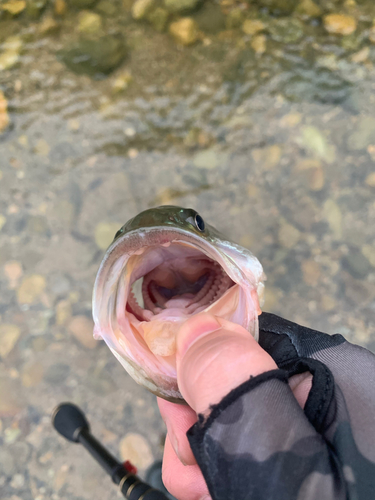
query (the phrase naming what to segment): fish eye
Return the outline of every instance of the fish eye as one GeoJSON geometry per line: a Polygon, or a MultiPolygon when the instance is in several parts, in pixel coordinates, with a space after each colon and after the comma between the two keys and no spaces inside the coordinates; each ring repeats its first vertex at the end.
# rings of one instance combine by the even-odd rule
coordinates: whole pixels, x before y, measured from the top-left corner
{"type": "Polygon", "coordinates": [[[114,239],[117,239],[123,232],[123,228],[120,228],[116,233],[114,237],[114,239]]]}
{"type": "Polygon", "coordinates": [[[205,230],[205,224],[203,218],[198,214],[196,214],[195,219],[195,224],[198,230],[202,232],[205,230]]]}

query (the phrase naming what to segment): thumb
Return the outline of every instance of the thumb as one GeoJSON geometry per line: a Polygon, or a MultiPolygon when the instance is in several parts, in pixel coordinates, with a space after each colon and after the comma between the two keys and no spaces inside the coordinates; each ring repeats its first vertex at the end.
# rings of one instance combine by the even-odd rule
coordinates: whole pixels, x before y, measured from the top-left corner
{"type": "Polygon", "coordinates": [[[219,318],[207,313],[202,313],[192,317],[182,326],[177,335],[177,378],[180,391],[187,403],[198,413],[206,413],[210,406],[217,403],[232,390],[251,377],[273,369],[277,369],[277,365],[268,353],[263,350],[247,330],[241,326],[219,318]]]}

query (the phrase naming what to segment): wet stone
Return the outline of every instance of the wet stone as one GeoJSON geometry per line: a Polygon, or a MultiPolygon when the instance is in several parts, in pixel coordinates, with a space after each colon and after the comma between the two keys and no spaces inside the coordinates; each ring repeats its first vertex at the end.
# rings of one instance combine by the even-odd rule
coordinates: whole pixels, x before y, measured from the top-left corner
{"type": "Polygon", "coordinates": [[[301,144],[307,149],[318,157],[324,160],[328,163],[332,163],[335,158],[335,152],[333,147],[328,141],[321,131],[317,127],[311,126],[305,126],[302,131],[301,144]]]}
{"type": "Polygon", "coordinates": [[[146,469],[152,464],[153,460],[153,456],[150,445],[147,441],[142,435],[134,433],[128,433],[121,441],[119,447],[120,455],[123,460],[128,460],[132,463],[138,468],[142,470],[146,469]]]}
{"type": "Polygon", "coordinates": [[[67,11],[67,5],[65,0],[55,0],[54,5],[54,14],[60,17],[61,17],[65,15],[67,11]]]}
{"type": "Polygon", "coordinates": [[[137,20],[141,20],[146,18],[146,17],[151,11],[154,8],[155,4],[155,0],[136,0],[133,5],[132,8],[132,15],[133,19],[137,20]]]}
{"type": "Polygon", "coordinates": [[[375,142],[375,118],[371,116],[361,116],[358,120],[354,127],[354,131],[349,135],[347,142],[347,146],[350,151],[355,151],[367,148],[367,146],[375,142]]]}
{"type": "Polygon", "coordinates": [[[94,6],[96,4],[97,0],[68,0],[69,5],[74,8],[81,9],[89,8],[94,6]]]}
{"type": "Polygon", "coordinates": [[[366,177],[365,182],[368,186],[373,187],[375,187],[375,172],[373,172],[366,177]]]}
{"type": "Polygon", "coordinates": [[[21,49],[22,49],[22,42],[21,37],[17,36],[12,36],[7,38],[0,48],[0,71],[9,69],[15,66],[19,62],[21,49]]]}
{"type": "Polygon", "coordinates": [[[93,12],[87,11],[81,11],[78,17],[78,28],[77,28],[79,32],[87,35],[91,35],[96,34],[100,32],[102,28],[102,19],[100,15],[93,12]]]}
{"type": "Polygon", "coordinates": [[[198,26],[195,20],[191,18],[186,17],[174,22],[169,25],[169,31],[176,41],[182,45],[188,46],[194,44],[198,40],[199,36],[198,26]]]}
{"type": "Polygon", "coordinates": [[[361,250],[363,254],[368,260],[371,265],[371,266],[375,268],[375,245],[364,245],[361,250]]]}
{"type": "Polygon", "coordinates": [[[201,0],[164,0],[164,4],[167,10],[172,13],[184,13],[193,11],[201,2],[201,0]]]}
{"type": "Polygon", "coordinates": [[[111,223],[101,222],[96,226],[95,231],[95,241],[98,247],[103,250],[106,250],[113,240],[117,232],[120,228],[122,224],[116,223],[111,223]]]}
{"type": "Polygon", "coordinates": [[[126,56],[127,52],[122,37],[115,35],[108,35],[95,39],[82,39],[61,53],[62,59],[71,70],[79,74],[85,73],[91,76],[99,76],[102,74],[108,74],[118,67],[126,56]]]}
{"type": "Polygon", "coordinates": [[[370,263],[364,254],[358,249],[352,249],[342,260],[342,264],[343,268],[349,272],[354,278],[359,279],[363,279],[367,276],[371,269],[370,263]]]}
{"type": "Polygon", "coordinates": [[[285,248],[290,249],[294,247],[298,242],[300,238],[300,234],[299,230],[290,224],[285,222],[281,226],[279,230],[278,236],[280,244],[285,248]]]}
{"type": "Polygon", "coordinates": [[[118,7],[111,1],[113,0],[102,0],[96,5],[95,10],[102,14],[106,16],[111,16],[115,15],[118,11],[118,7]]]}
{"type": "Polygon", "coordinates": [[[148,15],[147,19],[157,32],[164,32],[166,29],[169,16],[169,14],[167,10],[161,7],[159,7],[155,9],[148,15]]]}
{"type": "Polygon", "coordinates": [[[48,2],[48,0],[28,0],[27,5],[27,13],[29,17],[34,18],[38,18],[46,7],[48,2]]]}
{"type": "Polygon", "coordinates": [[[282,18],[280,19],[275,19],[269,24],[268,29],[273,39],[278,42],[287,43],[294,43],[301,39],[304,34],[303,23],[296,19],[286,19],[282,18]]]}
{"type": "Polygon", "coordinates": [[[356,20],[351,16],[346,15],[342,14],[330,14],[324,17],[324,26],[326,30],[330,33],[341,35],[348,35],[352,34],[356,30],[357,24],[356,20]]]}
{"type": "Polygon", "coordinates": [[[204,169],[212,169],[216,168],[219,164],[219,159],[217,153],[212,149],[207,149],[196,154],[193,159],[193,163],[196,167],[204,169]]]}
{"type": "Polygon", "coordinates": [[[247,35],[253,36],[254,35],[264,30],[265,29],[265,25],[264,24],[261,20],[253,19],[248,19],[246,20],[245,20],[242,26],[242,31],[247,35]]]}
{"type": "Polygon", "coordinates": [[[341,239],[342,235],[342,213],[340,208],[337,204],[333,199],[327,199],[323,206],[323,215],[328,223],[329,226],[336,239],[341,239]]]}
{"type": "Polygon", "coordinates": [[[27,277],[23,280],[21,285],[17,291],[17,299],[20,304],[31,304],[35,303],[39,301],[45,289],[46,285],[46,281],[44,277],[40,275],[35,274],[27,277]]]}
{"type": "Polygon", "coordinates": [[[2,10],[13,16],[16,16],[25,10],[26,6],[26,1],[24,0],[11,0],[0,4],[0,10],[2,10]]]}
{"type": "MultiPolygon", "coordinates": [[[[279,14],[287,14],[293,11],[297,4],[298,0],[257,0],[254,2],[262,8],[267,7],[272,13],[279,14]]],[[[248,3],[253,3],[252,0],[247,0],[248,3]]]]}
{"type": "Polygon", "coordinates": [[[83,346],[87,348],[92,349],[98,346],[98,341],[93,338],[93,332],[94,324],[92,320],[85,316],[84,315],[73,317],[71,321],[69,322],[68,329],[71,335],[83,346]]]}
{"type": "Polygon", "coordinates": [[[20,336],[21,332],[19,327],[17,325],[9,324],[0,324],[0,358],[4,358],[11,352],[20,336]]]}
{"type": "Polygon", "coordinates": [[[322,14],[322,9],[312,0],[301,0],[297,7],[295,11],[299,14],[307,16],[307,17],[316,18],[320,17],[322,14]]]}
{"type": "Polygon", "coordinates": [[[225,29],[226,19],[219,5],[207,2],[205,2],[202,7],[197,13],[194,18],[198,25],[199,29],[206,33],[211,34],[215,34],[225,29]]]}
{"type": "Polygon", "coordinates": [[[70,372],[70,367],[63,363],[57,363],[50,366],[46,371],[44,378],[48,383],[54,384],[58,385],[64,383],[70,372]]]}
{"type": "Polygon", "coordinates": [[[24,366],[22,373],[21,380],[23,386],[28,388],[37,386],[41,382],[43,378],[44,372],[44,368],[42,364],[38,362],[31,362],[24,366]]]}

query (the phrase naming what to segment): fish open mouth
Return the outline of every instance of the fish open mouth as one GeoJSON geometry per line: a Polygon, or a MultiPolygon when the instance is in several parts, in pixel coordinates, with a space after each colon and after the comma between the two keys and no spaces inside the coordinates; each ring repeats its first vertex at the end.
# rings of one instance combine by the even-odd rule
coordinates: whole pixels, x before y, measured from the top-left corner
{"type": "Polygon", "coordinates": [[[213,243],[183,230],[161,227],[126,234],[110,248],[98,273],[94,291],[94,309],[95,333],[106,341],[112,351],[134,379],[155,393],[171,400],[181,399],[176,380],[176,336],[183,323],[191,316],[203,311],[242,325],[257,337],[257,317],[259,310],[256,282],[251,283],[248,278],[233,262],[227,252],[223,252],[213,243]]]}

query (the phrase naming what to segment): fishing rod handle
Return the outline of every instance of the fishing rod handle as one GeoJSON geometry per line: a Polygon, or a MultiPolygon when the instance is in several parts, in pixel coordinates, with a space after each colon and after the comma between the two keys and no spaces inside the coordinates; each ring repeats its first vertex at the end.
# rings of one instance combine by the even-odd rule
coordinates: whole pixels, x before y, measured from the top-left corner
{"type": "Polygon", "coordinates": [[[136,475],[131,474],[127,474],[119,481],[119,489],[122,494],[129,500],[169,500],[166,495],[160,491],[153,488],[149,485],[140,480],[136,475]]]}

